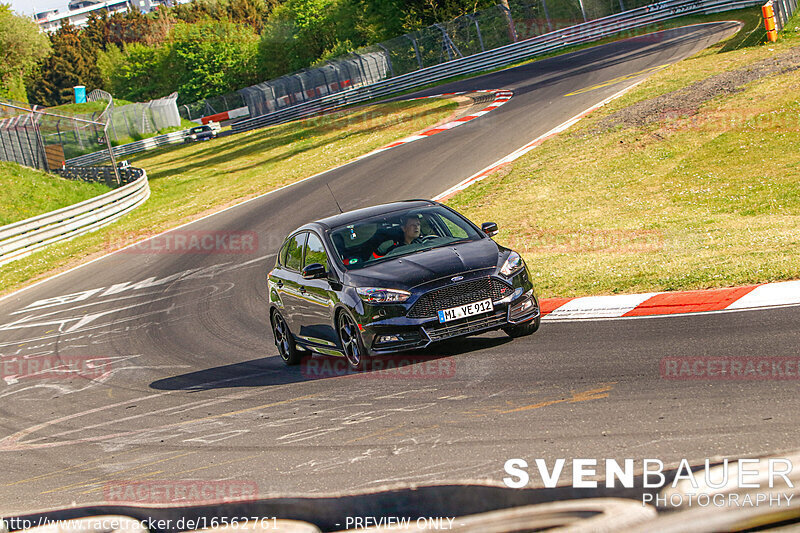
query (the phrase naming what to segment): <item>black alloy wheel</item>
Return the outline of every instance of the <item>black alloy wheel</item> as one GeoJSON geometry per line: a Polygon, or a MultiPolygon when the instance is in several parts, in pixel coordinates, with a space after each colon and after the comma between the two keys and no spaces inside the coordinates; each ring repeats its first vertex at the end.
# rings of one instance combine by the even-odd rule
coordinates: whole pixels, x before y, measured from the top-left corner
{"type": "Polygon", "coordinates": [[[297,348],[293,337],[285,320],[277,310],[273,315],[272,320],[273,333],[276,346],[284,363],[291,366],[299,364],[301,360],[301,356],[297,348]]]}
{"type": "Polygon", "coordinates": [[[344,311],[340,313],[338,320],[338,332],[342,349],[350,368],[357,371],[361,371],[365,369],[366,354],[357,325],[348,313],[344,311]]]}

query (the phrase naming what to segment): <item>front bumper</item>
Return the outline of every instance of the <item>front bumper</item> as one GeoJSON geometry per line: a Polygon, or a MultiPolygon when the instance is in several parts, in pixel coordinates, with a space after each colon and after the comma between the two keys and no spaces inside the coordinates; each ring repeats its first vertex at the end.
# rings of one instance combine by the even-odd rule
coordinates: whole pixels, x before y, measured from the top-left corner
{"type": "Polygon", "coordinates": [[[540,316],[539,303],[532,289],[514,299],[510,297],[493,303],[494,310],[488,313],[464,318],[450,322],[441,323],[436,319],[419,319],[397,318],[365,325],[362,334],[365,345],[372,355],[394,353],[408,350],[425,348],[434,342],[486,332],[535,320],[540,316]]]}

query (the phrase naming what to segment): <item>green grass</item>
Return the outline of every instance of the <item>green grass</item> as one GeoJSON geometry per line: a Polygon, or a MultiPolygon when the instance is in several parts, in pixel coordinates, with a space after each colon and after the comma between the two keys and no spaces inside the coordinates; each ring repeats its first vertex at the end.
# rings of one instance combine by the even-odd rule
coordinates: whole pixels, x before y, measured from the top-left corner
{"type": "MultiPolygon", "coordinates": [[[[64,112],[72,115],[77,114],[86,114],[99,113],[105,110],[108,102],[104,100],[98,101],[88,101],[84,103],[76,103],[64,104],[48,108],[47,110],[55,113],[64,112]]],[[[133,103],[125,100],[114,99],[115,108],[133,103]]]]}
{"type": "MultiPolygon", "coordinates": [[[[65,113],[70,115],[100,113],[104,111],[107,105],[107,101],[94,101],[77,104],[77,103],[65,104],[48,108],[47,111],[54,113],[65,113]]],[[[176,127],[165,128],[155,132],[122,137],[115,140],[112,137],[111,145],[116,146],[133,142],[156,136],[186,129],[196,126],[197,123],[181,118],[181,124],[176,127]]],[[[75,149],[71,149],[66,152],[69,158],[97,151],[98,147],[92,147],[83,150],[75,149]]],[[[134,103],[126,100],[114,99],[114,105],[117,108],[134,103]]],[[[113,129],[109,128],[109,132],[113,135],[113,129]]]]}
{"type": "Polygon", "coordinates": [[[723,43],[658,72],[639,87],[492,176],[452,198],[449,204],[476,221],[493,220],[501,226],[498,241],[520,251],[531,269],[540,294],[545,297],[593,295],[724,287],[800,278],[800,101],[800,70],[765,78],[745,86],[743,91],[711,99],[693,116],[668,119],[640,128],[619,128],[603,133],[594,132],[601,119],[622,108],[724,71],[736,69],[800,45],[797,17],[789,23],[779,42],[742,48],[723,43]]]}
{"type": "Polygon", "coordinates": [[[450,77],[434,83],[398,92],[381,98],[383,100],[397,97],[486,74],[505,70],[604,44],[663,30],[677,28],[688,25],[720,21],[736,20],[741,22],[745,25],[737,34],[716,46],[726,51],[738,49],[763,42],[766,36],[760,7],[729,11],[708,15],[692,15],[676,18],[668,21],[632,29],[593,42],[566,47],[552,52],[516,62],[505,66],[488,69],[484,71],[450,77]]]}
{"type": "MultiPolygon", "coordinates": [[[[181,122],[180,126],[164,128],[156,132],[151,133],[139,134],[131,136],[122,137],[116,140],[112,139],[110,144],[113,146],[117,146],[165,134],[188,129],[197,126],[198,124],[194,122],[181,118],[181,122]]],[[[110,127],[108,131],[112,131],[110,127]]]]}
{"type": "Polygon", "coordinates": [[[10,162],[0,162],[0,226],[6,225],[83,201],[111,190],[103,184],[69,180],[10,162]]]}
{"type": "MultiPolygon", "coordinates": [[[[602,135],[588,134],[593,124],[613,110],[681,87],[692,82],[766,57],[799,42],[793,33],[771,46],[753,46],[760,38],[758,10],[753,9],[702,17],[684,17],[662,27],[641,29],[636,34],[694,22],[735,19],[746,21],[745,30],[693,58],[655,73],[646,83],[564,135],[549,142],[515,163],[510,173],[491,177],[451,201],[475,220],[496,219],[501,225],[500,239],[520,249],[536,273],[537,285],[544,296],[612,293],[644,290],[696,288],[797,277],[797,252],[796,135],[776,132],[775,123],[797,118],[790,91],[759,82],[745,92],[729,98],[737,106],[727,112],[741,118],[740,123],[764,126],[742,138],[739,130],[716,131],[726,123],[714,101],[701,110],[713,125],[683,127],[676,121],[642,130],[621,130],[602,135]],[[754,150],[765,147],[784,155],[778,164],[753,157],[754,150]],[[727,168],[742,145],[749,150],[735,161],[742,168],[727,168]],[[756,111],[753,102],[769,107],[756,111]]],[[[145,153],[133,162],[149,171],[153,196],[144,206],[111,227],[38,253],[0,269],[0,286],[7,291],[104,251],[106,242],[130,239],[129,235],[163,230],[229,204],[278,187],[346,161],[432,123],[452,111],[453,103],[421,101],[354,110],[351,114],[282,125],[216,141],[145,153]]],[[[778,81],[794,86],[796,74],[786,74],[778,81]]]]}
{"type": "Polygon", "coordinates": [[[150,180],[151,196],[147,202],[117,222],[98,231],[46,249],[19,260],[0,267],[0,287],[7,292],[39,277],[69,267],[109,249],[108,243],[133,242],[138,237],[165,230],[231,204],[269,191],[341,164],[436,123],[452,115],[458,105],[453,101],[435,99],[391,103],[361,108],[350,113],[339,113],[198,143],[173,146],[141,154],[130,160],[133,166],[146,169],[150,180]]]}

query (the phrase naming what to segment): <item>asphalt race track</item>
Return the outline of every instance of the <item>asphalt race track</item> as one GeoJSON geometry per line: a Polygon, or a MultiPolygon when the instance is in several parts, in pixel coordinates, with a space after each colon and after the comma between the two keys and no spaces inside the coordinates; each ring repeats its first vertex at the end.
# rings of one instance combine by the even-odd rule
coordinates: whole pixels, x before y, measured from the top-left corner
{"type": "Polygon", "coordinates": [[[329,358],[314,358],[315,366],[285,369],[273,345],[267,317],[265,275],[285,234],[302,223],[337,212],[325,182],[345,210],[397,199],[430,198],[589,107],[644,77],[643,71],[684,59],[735,30],[736,24],[719,22],[606,45],[441,87],[423,94],[476,89],[512,89],[515,96],[504,106],[459,128],[393,149],[254,200],[182,228],[181,232],[256,232],[258,248],[237,254],[175,254],[135,249],[117,253],[0,301],[0,353],[3,363],[36,360],[95,361],[96,373],[84,364],[79,371],[42,379],[29,375],[18,378],[5,366],[0,391],[0,516],[108,500],[108,486],[138,480],[228,479],[258,484],[258,494],[320,494],[373,489],[385,484],[483,480],[501,483],[506,459],[657,458],[673,466],[682,458],[702,462],[705,458],[776,453],[796,447],[800,405],[796,381],[674,381],[661,378],[660,361],[668,356],[798,356],[800,308],[641,319],[546,323],[535,336],[513,341],[500,332],[451,342],[406,357],[402,367],[385,373],[336,376],[329,358]],[[563,95],[593,85],[599,87],[574,96],[563,95]]]}

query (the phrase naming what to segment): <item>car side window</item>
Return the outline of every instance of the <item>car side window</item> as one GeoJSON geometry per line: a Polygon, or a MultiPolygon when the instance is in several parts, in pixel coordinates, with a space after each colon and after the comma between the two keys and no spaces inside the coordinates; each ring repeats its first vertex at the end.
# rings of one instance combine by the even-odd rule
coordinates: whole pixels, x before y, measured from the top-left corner
{"type": "Polygon", "coordinates": [[[302,267],[303,254],[302,254],[308,232],[302,232],[289,238],[285,246],[282,259],[283,266],[289,270],[300,271],[302,267]]]}
{"type": "Polygon", "coordinates": [[[448,230],[451,236],[457,238],[467,238],[468,236],[467,232],[460,226],[445,216],[440,218],[444,223],[448,230]]]}
{"type": "Polygon", "coordinates": [[[323,243],[319,236],[312,232],[309,235],[306,247],[305,258],[305,266],[315,263],[319,263],[323,265],[327,272],[328,268],[328,260],[323,243]]]}

